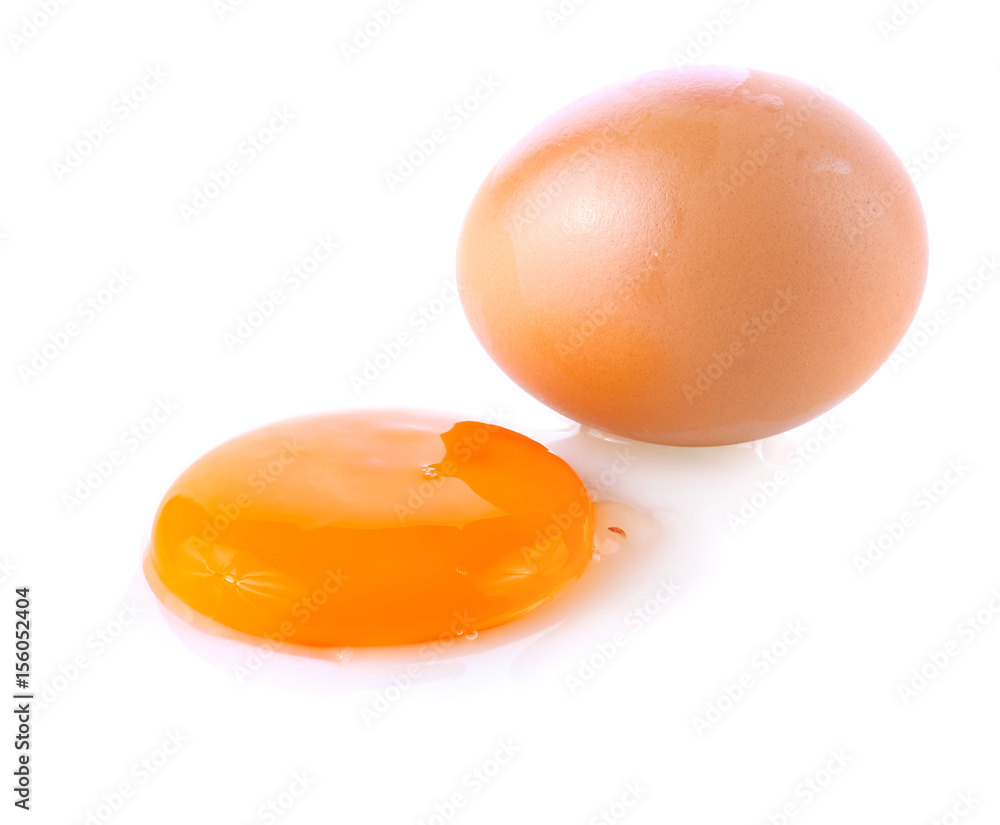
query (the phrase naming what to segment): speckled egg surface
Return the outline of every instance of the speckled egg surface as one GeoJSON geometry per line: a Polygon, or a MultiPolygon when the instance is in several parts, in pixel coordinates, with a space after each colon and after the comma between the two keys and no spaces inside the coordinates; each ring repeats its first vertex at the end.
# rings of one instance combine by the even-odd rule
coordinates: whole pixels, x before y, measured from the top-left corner
{"type": "Polygon", "coordinates": [[[881,136],[853,111],[818,89],[776,74],[724,67],[693,67],[652,73],[596,92],[566,107],[529,133],[496,165],[476,195],[461,233],[457,271],[462,303],[472,327],[492,358],[522,387],[567,417],[608,432],[645,441],[678,445],[712,445],[743,442],[782,432],[821,414],[859,389],[899,343],[916,311],[927,274],[927,236],[921,205],[904,166],[881,136]]]}

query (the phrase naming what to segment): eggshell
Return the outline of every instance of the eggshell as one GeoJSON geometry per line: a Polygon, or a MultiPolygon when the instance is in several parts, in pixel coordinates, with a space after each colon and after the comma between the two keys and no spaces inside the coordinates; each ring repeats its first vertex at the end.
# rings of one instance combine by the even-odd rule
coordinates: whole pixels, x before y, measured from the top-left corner
{"type": "Polygon", "coordinates": [[[915,315],[927,273],[927,234],[919,199],[902,162],[874,129],[847,107],[814,87],[779,75],[738,68],[691,67],[651,73],[583,97],[536,127],[500,160],[476,194],[462,230],[457,263],[461,300],[471,326],[496,363],[529,393],[571,418],[604,431],[645,441],[677,445],[717,445],[758,439],[795,427],[828,410],[859,388],[890,355],[915,315]]]}

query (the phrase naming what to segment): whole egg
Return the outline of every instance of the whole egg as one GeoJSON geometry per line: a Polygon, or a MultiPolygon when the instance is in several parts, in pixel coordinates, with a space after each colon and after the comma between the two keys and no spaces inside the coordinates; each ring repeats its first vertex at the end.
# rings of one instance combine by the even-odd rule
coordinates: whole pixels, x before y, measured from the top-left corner
{"type": "Polygon", "coordinates": [[[907,170],[884,139],[861,117],[827,94],[788,77],[738,68],[691,67],[648,74],[583,97],[536,127],[499,161],[474,198],[461,234],[457,265],[462,303],[472,328],[493,359],[511,378],[550,407],[581,423],[618,435],[672,445],[715,445],[748,441],[783,432],[825,412],[858,389],[890,355],[912,321],[924,287],[928,252],[924,215],[907,170]]]}

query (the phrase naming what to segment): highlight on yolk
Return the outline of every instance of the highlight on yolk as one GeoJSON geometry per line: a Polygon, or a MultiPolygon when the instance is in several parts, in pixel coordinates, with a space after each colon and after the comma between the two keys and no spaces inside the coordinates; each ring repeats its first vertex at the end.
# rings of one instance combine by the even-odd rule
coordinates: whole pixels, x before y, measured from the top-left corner
{"type": "Polygon", "coordinates": [[[533,440],[502,427],[427,413],[383,410],[319,415],[284,421],[241,435],[206,454],[186,470],[168,491],[156,516],[146,567],[154,591],[167,590],[196,611],[238,631],[265,638],[276,633],[292,644],[326,647],[405,644],[469,635],[510,621],[556,598],[581,575],[593,553],[593,506],[581,480],[564,461],[533,440]]]}

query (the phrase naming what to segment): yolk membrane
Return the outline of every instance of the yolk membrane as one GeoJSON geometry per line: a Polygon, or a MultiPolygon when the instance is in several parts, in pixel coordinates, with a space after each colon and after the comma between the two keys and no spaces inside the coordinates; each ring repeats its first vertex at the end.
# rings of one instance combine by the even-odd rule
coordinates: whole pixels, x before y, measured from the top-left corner
{"type": "Polygon", "coordinates": [[[386,410],[319,415],[280,422],[238,437],[209,452],[185,471],[166,494],[155,519],[147,567],[155,591],[164,588],[199,613],[238,631],[301,645],[328,647],[417,643],[471,634],[510,621],[556,598],[582,574],[593,552],[593,507],[582,481],[564,461],[533,440],[499,426],[426,413],[386,410]]]}

